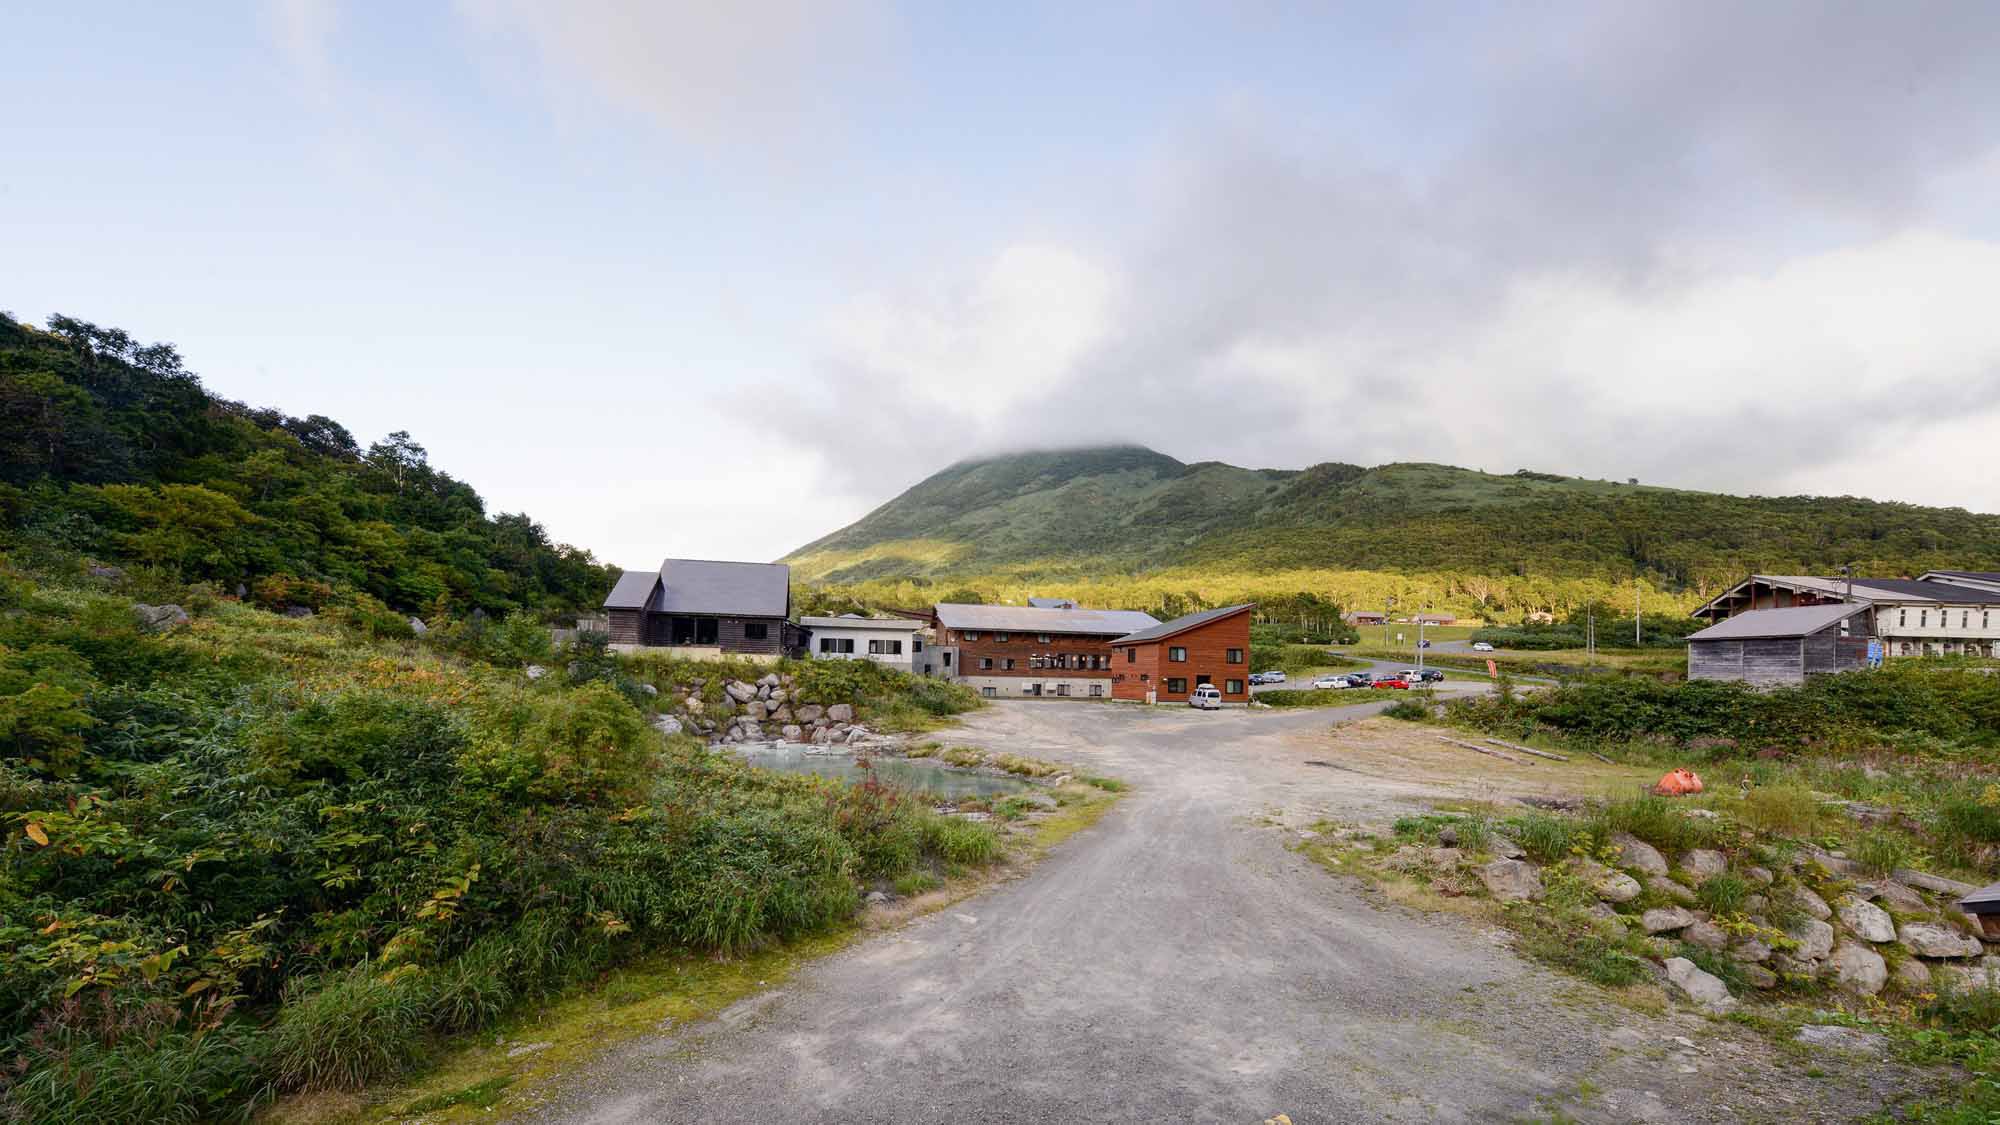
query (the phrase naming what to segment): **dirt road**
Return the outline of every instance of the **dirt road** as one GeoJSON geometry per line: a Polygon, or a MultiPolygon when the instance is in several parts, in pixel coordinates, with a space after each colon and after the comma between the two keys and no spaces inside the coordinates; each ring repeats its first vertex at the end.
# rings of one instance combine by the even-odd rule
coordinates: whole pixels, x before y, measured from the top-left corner
{"type": "Polygon", "coordinates": [[[1580,1121],[1840,1121],[1875,1108],[1899,1078],[1878,1062],[1810,1077],[1747,1030],[1681,1013],[1645,1014],[1513,956],[1500,935],[1468,922],[1382,904],[1354,881],[1334,877],[1285,847],[1312,816],[1375,819],[1409,809],[1411,795],[1437,791],[1438,780],[1399,766],[1403,758],[1328,733],[1328,714],[1021,703],[983,710],[952,740],[1075,762],[1134,782],[1133,794],[1023,877],[802,970],[784,989],[740,1003],[719,1018],[614,1050],[541,1103],[538,1119],[581,1122],[840,1122],[1259,1121],[1283,1111],[1296,1122],[1526,1120],[1564,1113],[1580,1121]]]}

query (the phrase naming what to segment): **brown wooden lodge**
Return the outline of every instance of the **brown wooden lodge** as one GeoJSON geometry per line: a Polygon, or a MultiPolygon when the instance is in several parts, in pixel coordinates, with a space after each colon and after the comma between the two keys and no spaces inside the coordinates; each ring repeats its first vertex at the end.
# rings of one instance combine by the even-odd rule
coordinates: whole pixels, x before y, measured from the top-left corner
{"type": "Polygon", "coordinates": [[[787,565],[668,558],[657,571],[625,571],[603,603],[612,646],[619,649],[660,648],[678,649],[690,656],[723,655],[769,658],[805,656],[806,633],[790,621],[790,571],[787,565]]]}

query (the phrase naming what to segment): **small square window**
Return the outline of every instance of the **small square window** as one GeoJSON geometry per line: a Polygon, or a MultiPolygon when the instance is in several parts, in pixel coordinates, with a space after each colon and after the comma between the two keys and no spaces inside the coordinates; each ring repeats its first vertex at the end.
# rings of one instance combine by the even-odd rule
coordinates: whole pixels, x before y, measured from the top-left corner
{"type": "Polygon", "coordinates": [[[1136,647],[1127,647],[1125,650],[1128,664],[1136,662],[1136,647]]]}
{"type": "Polygon", "coordinates": [[[1187,689],[1187,681],[1183,678],[1169,678],[1166,682],[1166,691],[1171,694],[1178,694],[1185,693],[1187,689]]]}
{"type": "Polygon", "coordinates": [[[1048,644],[1046,643],[1051,643],[1051,635],[1044,633],[1037,636],[1038,643],[1048,644]]]}
{"type": "Polygon", "coordinates": [[[996,643],[1001,642],[1006,642],[1010,640],[1010,634],[1003,632],[995,632],[993,639],[996,643]]]}
{"type": "Polygon", "coordinates": [[[744,628],[744,635],[746,640],[763,640],[768,638],[768,625],[764,623],[745,623],[744,628]]]}
{"type": "Polygon", "coordinates": [[[1243,681],[1232,679],[1225,681],[1225,692],[1232,695],[1241,694],[1243,691],[1243,681]]]}
{"type": "Polygon", "coordinates": [[[1244,653],[1242,649],[1232,648],[1227,650],[1226,655],[1226,662],[1230,664],[1242,664],[1244,661],[1244,653]]]}
{"type": "Polygon", "coordinates": [[[1187,651],[1185,647],[1174,646],[1169,648],[1168,653],[1168,660],[1171,662],[1186,662],[1187,658],[1187,651]]]}

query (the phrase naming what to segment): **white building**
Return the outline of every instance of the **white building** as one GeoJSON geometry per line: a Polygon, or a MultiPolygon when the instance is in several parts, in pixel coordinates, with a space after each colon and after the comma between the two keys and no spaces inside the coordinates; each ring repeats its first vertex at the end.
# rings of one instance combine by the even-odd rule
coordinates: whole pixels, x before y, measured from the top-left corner
{"type": "Polygon", "coordinates": [[[811,659],[868,660],[911,672],[923,661],[925,624],[916,620],[868,618],[850,614],[836,617],[802,617],[798,624],[810,632],[808,646],[811,659]]]}
{"type": "Polygon", "coordinates": [[[1775,575],[1753,575],[1695,611],[1695,616],[1720,621],[1749,610],[1830,604],[1848,600],[1869,605],[1873,611],[1873,634],[1880,639],[1886,656],[1959,655],[2000,658],[2000,572],[1931,571],[1917,579],[1775,575]]]}

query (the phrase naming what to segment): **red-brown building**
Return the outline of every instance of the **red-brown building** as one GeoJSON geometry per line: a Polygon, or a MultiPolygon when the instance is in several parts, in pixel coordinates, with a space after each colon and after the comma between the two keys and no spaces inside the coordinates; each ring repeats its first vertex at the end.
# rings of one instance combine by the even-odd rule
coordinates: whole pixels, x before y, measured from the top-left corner
{"type": "Polygon", "coordinates": [[[936,659],[937,672],[957,679],[988,697],[1106,698],[1114,672],[1111,643],[1118,638],[1158,625],[1157,620],[1144,612],[1034,606],[998,606],[940,603],[930,613],[936,636],[927,655],[936,659]]]}
{"type": "Polygon", "coordinates": [[[1247,703],[1250,699],[1248,679],[1252,603],[1191,614],[1112,641],[1112,695],[1114,699],[1153,703],[1185,702],[1194,687],[1207,683],[1215,684],[1226,703],[1247,703]]]}

